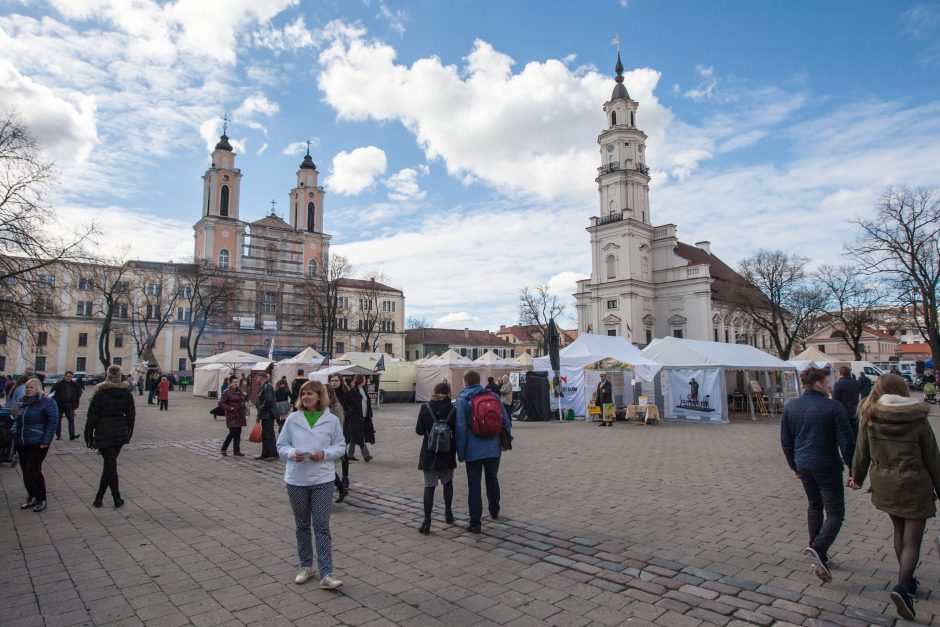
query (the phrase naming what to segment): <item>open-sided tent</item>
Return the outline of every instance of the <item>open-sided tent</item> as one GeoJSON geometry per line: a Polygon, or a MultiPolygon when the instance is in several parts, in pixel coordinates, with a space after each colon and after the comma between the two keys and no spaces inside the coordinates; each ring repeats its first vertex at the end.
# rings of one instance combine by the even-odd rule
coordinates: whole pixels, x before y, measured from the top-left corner
{"type": "Polygon", "coordinates": [[[429,400],[436,384],[446,380],[450,383],[452,395],[456,397],[463,388],[463,375],[470,370],[474,370],[480,373],[482,382],[486,382],[487,376],[497,378],[514,371],[522,370],[522,367],[505,362],[491,364],[474,362],[451,349],[439,357],[416,367],[415,400],[419,402],[424,402],[429,400]]]}
{"type": "Polygon", "coordinates": [[[664,417],[709,422],[728,422],[728,396],[747,399],[752,418],[754,415],[754,400],[757,395],[752,382],[757,382],[768,399],[769,411],[774,412],[777,401],[783,401],[796,395],[796,368],[791,364],[749,345],[724,343],[666,337],[655,340],[642,351],[643,356],[663,365],[656,396],[664,417]]]}
{"type": "Polygon", "coordinates": [[[276,383],[283,375],[289,381],[293,380],[296,376],[297,369],[302,369],[307,373],[317,369],[324,361],[324,356],[312,348],[308,347],[293,357],[276,362],[273,372],[272,379],[276,383]]]}
{"type": "Polygon", "coordinates": [[[512,360],[516,365],[522,366],[530,370],[533,365],[534,361],[533,356],[529,353],[523,353],[512,360]]]}
{"type": "MultiPolygon", "coordinates": [[[[620,404],[629,404],[633,399],[632,388],[634,380],[652,381],[661,366],[644,357],[638,349],[621,336],[605,336],[585,333],[578,336],[576,340],[560,351],[560,378],[564,395],[559,399],[563,410],[572,409],[577,416],[585,416],[593,387],[598,383],[601,370],[610,373],[615,387],[615,397],[620,396],[620,404]],[[601,369],[593,370],[595,364],[601,369]],[[590,374],[586,374],[586,369],[590,369],[590,374]]],[[[552,371],[549,356],[534,358],[532,369],[539,371],[552,371]]],[[[552,397],[553,410],[557,408],[556,398],[552,397]]]]}
{"type": "Polygon", "coordinates": [[[830,369],[830,383],[834,385],[836,378],[836,370],[830,357],[824,353],[813,347],[810,347],[797,355],[793,356],[788,362],[796,368],[798,375],[810,367],[830,369]]]}
{"type": "Polygon", "coordinates": [[[343,377],[350,377],[359,374],[369,377],[374,375],[373,371],[367,368],[351,364],[341,364],[337,365],[331,365],[307,374],[308,379],[327,384],[330,377],[334,374],[338,374],[343,377]]]}
{"type": "Polygon", "coordinates": [[[262,359],[255,355],[243,351],[233,350],[200,359],[193,363],[194,369],[192,393],[196,396],[207,396],[212,391],[218,392],[225,376],[231,372],[242,370],[249,370],[262,359]]]}

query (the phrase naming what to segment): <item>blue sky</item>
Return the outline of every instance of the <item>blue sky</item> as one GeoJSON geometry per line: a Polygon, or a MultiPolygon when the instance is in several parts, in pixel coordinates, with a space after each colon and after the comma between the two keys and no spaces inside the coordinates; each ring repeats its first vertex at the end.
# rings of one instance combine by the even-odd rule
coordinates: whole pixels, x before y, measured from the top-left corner
{"type": "Polygon", "coordinates": [[[683,241],[711,240],[713,251],[732,265],[758,247],[779,247],[810,256],[815,263],[840,261],[843,244],[855,238],[847,219],[869,213],[879,194],[890,184],[936,185],[940,179],[940,4],[902,2],[672,2],[640,0],[581,3],[353,0],[338,2],[178,0],[174,2],[100,0],[0,1],[0,109],[15,109],[33,128],[59,169],[60,185],[52,197],[60,230],[94,219],[106,232],[101,249],[138,258],[183,260],[192,255],[192,223],[199,219],[202,174],[227,112],[243,178],[241,216],[250,220],[265,216],[272,199],[284,206],[307,138],[327,192],[324,221],[335,253],[345,254],[365,277],[379,271],[407,294],[407,313],[457,328],[491,328],[516,321],[518,289],[544,281],[565,298],[590,271],[587,220],[596,213],[597,136],[605,122],[601,107],[613,88],[614,35],[620,35],[628,90],[640,105],[637,125],[647,133],[653,222],[676,223],[683,241]]]}

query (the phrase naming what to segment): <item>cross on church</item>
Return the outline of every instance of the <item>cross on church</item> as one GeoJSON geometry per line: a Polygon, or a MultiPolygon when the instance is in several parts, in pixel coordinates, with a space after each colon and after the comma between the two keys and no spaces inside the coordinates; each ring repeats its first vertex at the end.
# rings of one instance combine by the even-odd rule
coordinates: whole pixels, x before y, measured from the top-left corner
{"type": "Polygon", "coordinates": [[[307,147],[307,154],[309,154],[309,148],[311,144],[311,140],[307,139],[305,142],[307,147]]]}
{"type": "Polygon", "coordinates": [[[271,214],[274,215],[275,215],[276,204],[277,204],[276,200],[272,199],[270,202],[271,206],[271,214]]]}
{"type": "Polygon", "coordinates": [[[227,125],[229,121],[229,118],[226,112],[223,116],[223,134],[226,134],[227,130],[227,125]]]}
{"type": "Polygon", "coordinates": [[[616,46],[619,53],[620,50],[621,42],[619,35],[620,34],[616,34],[613,38],[611,42],[611,45],[616,46]]]}

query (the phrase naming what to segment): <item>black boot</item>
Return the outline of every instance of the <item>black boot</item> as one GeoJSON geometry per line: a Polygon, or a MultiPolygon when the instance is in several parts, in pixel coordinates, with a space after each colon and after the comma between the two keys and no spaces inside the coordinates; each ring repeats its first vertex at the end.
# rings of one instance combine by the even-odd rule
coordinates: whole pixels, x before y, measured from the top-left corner
{"type": "Polygon", "coordinates": [[[424,513],[424,521],[419,528],[419,532],[425,535],[428,535],[430,530],[430,523],[433,506],[435,487],[424,487],[423,503],[424,513]]]}
{"type": "Polygon", "coordinates": [[[443,491],[445,506],[445,521],[449,524],[454,524],[455,520],[452,510],[453,490],[453,482],[448,482],[443,485],[443,491]]]}
{"type": "Polygon", "coordinates": [[[425,535],[429,535],[430,531],[431,522],[430,518],[425,518],[418,530],[421,534],[425,535]]]}

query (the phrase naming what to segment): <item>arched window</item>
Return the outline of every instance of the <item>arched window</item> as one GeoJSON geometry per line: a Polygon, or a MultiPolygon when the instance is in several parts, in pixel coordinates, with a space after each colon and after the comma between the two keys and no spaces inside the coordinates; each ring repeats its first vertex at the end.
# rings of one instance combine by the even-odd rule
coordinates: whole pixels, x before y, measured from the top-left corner
{"type": "Polygon", "coordinates": [[[317,262],[314,258],[308,261],[308,274],[310,278],[314,278],[317,274],[317,262]]]}
{"type": "Polygon", "coordinates": [[[276,246],[272,243],[266,246],[265,259],[265,264],[267,273],[272,274],[276,271],[276,246]]]}
{"type": "Polygon", "coordinates": [[[611,124],[612,126],[617,124],[616,116],[616,112],[612,112],[611,115],[611,124]]]}
{"type": "Polygon", "coordinates": [[[226,185],[222,185],[220,192],[220,216],[229,216],[229,187],[226,185]]]}
{"type": "Polygon", "coordinates": [[[609,202],[609,212],[607,213],[611,214],[615,213],[615,202],[612,198],[609,202]]]}
{"type": "Polygon", "coordinates": [[[207,189],[207,196],[206,215],[210,214],[211,202],[211,187],[210,187],[208,188],[207,189]]]}
{"type": "Polygon", "coordinates": [[[218,267],[222,269],[228,269],[230,257],[228,249],[221,249],[218,254],[218,267]]]}
{"type": "Polygon", "coordinates": [[[634,112],[631,111],[630,116],[630,124],[631,126],[635,126],[635,116],[634,112]]]}
{"type": "Polygon", "coordinates": [[[311,200],[307,206],[307,229],[310,233],[315,231],[315,208],[314,204],[311,200]]]}
{"type": "Polygon", "coordinates": [[[611,254],[607,256],[606,261],[607,278],[615,278],[617,273],[617,259],[615,255],[611,254]]]}

